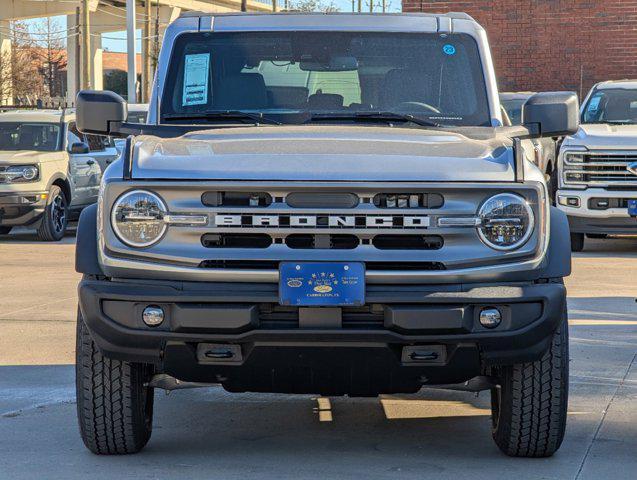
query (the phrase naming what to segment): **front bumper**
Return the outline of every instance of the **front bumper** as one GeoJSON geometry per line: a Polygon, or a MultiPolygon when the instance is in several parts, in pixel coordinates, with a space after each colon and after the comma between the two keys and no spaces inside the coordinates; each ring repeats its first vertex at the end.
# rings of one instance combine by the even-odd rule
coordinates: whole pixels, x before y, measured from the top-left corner
{"type": "Polygon", "coordinates": [[[591,233],[624,235],[637,234],[637,219],[630,217],[625,203],[629,199],[637,199],[637,191],[620,191],[597,188],[591,188],[584,190],[576,190],[562,189],[557,191],[557,197],[578,198],[579,206],[568,206],[557,204],[558,208],[567,214],[571,232],[578,233],[591,233]],[[608,203],[608,207],[602,206],[608,203]]]}
{"type": "Polygon", "coordinates": [[[46,192],[12,192],[8,193],[0,193],[0,226],[37,226],[41,220],[47,204],[47,196],[46,192]]]}
{"type": "Polygon", "coordinates": [[[277,284],[248,284],[101,280],[85,277],[79,285],[80,310],[95,342],[106,356],[129,361],[153,363],[156,369],[184,381],[222,383],[227,390],[360,395],[416,391],[424,384],[460,383],[481,374],[487,365],[512,364],[536,360],[547,350],[553,333],[562,320],[566,294],[562,283],[518,284],[491,286],[367,285],[367,306],[362,308],[327,311],[326,325],[305,323],[306,313],[296,308],[278,306],[277,284]],[[493,330],[484,329],[477,320],[481,307],[498,306],[503,314],[502,324],[493,330]],[[161,327],[146,327],[141,318],[141,312],[148,305],[160,305],[167,314],[161,327]],[[220,349],[229,354],[217,358],[213,352],[220,349]]]}

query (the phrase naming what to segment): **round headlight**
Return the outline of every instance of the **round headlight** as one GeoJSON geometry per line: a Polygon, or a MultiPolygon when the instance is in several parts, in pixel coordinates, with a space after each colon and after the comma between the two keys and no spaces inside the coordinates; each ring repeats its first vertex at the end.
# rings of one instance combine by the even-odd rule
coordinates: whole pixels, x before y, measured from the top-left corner
{"type": "Polygon", "coordinates": [[[147,191],[136,190],[126,193],[117,199],[112,209],[111,216],[112,226],[118,238],[127,245],[135,247],[147,247],[157,242],[163,236],[167,227],[163,217],[167,214],[167,209],[163,201],[156,195],[147,191]]]}
{"type": "Polygon", "coordinates": [[[481,207],[478,214],[481,222],[478,230],[481,240],[488,246],[497,250],[512,250],[520,247],[526,243],[534,229],[534,215],[532,210],[525,199],[517,195],[509,193],[502,193],[494,196],[486,200],[481,207]]]}
{"type": "Polygon", "coordinates": [[[25,180],[30,181],[35,180],[38,176],[38,168],[35,166],[27,166],[23,168],[22,172],[22,176],[25,180]]]}

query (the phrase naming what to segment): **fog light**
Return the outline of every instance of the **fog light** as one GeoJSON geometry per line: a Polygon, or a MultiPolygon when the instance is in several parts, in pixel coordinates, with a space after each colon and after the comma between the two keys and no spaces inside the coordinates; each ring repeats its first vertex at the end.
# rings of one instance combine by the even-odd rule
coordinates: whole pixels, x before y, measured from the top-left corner
{"type": "Polygon", "coordinates": [[[481,325],[486,328],[495,328],[500,325],[502,319],[501,312],[496,308],[483,308],[480,313],[479,320],[481,325]]]}
{"type": "Polygon", "coordinates": [[[559,195],[558,197],[558,201],[559,205],[566,206],[574,207],[578,208],[580,205],[580,201],[579,197],[571,197],[559,195]]]}
{"type": "Polygon", "coordinates": [[[154,327],[159,325],[163,322],[164,318],[164,312],[162,308],[158,306],[152,305],[146,307],[143,312],[142,317],[145,324],[149,326],[154,327]]]}

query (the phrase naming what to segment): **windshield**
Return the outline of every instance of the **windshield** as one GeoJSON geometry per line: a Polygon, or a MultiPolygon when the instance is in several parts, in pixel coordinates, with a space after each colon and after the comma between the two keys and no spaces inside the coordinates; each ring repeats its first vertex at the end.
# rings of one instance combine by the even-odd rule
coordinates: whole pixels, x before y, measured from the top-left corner
{"type": "Polygon", "coordinates": [[[59,124],[51,123],[34,123],[12,122],[0,122],[0,150],[5,151],[33,150],[40,151],[54,151],[58,150],[60,145],[59,136],[60,128],[59,124]]]}
{"type": "Polygon", "coordinates": [[[190,123],[200,122],[204,113],[225,111],[258,113],[283,123],[302,123],[308,114],[335,114],[346,119],[362,112],[385,112],[405,114],[442,125],[491,125],[484,78],[477,45],[470,35],[413,34],[358,32],[270,32],[210,33],[185,33],[177,37],[165,87],[161,109],[162,122],[171,121],[188,122],[188,115],[194,117],[190,123]]]}
{"type": "Polygon", "coordinates": [[[594,92],[590,97],[584,109],[582,117],[582,123],[602,123],[633,124],[637,123],[637,90],[621,89],[602,89],[594,92]]]}
{"type": "Polygon", "coordinates": [[[508,115],[512,125],[521,125],[521,119],[522,107],[526,101],[526,99],[510,99],[508,100],[501,100],[501,103],[508,115]]]}

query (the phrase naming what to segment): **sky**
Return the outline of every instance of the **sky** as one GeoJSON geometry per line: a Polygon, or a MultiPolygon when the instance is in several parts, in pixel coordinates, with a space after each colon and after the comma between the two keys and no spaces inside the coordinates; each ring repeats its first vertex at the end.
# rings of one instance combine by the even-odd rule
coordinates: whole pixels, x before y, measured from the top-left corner
{"type": "MultiPolygon", "coordinates": [[[[108,51],[122,52],[126,52],[126,31],[119,32],[111,32],[102,35],[102,47],[108,51]]],[[[341,11],[348,12],[352,11],[352,0],[331,0],[331,2],[341,11]]],[[[400,11],[401,4],[401,0],[386,0],[386,8],[388,12],[393,12],[400,11]]],[[[66,30],[66,16],[60,16],[58,17],[53,17],[57,23],[59,30],[66,30]]],[[[137,43],[136,49],[139,53],[141,50],[141,30],[136,31],[137,43]]],[[[375,4],[375,11],[380,11],[380,7],[382,0],[373,0],[375,4]]],[[[362,0],[363,10],[369,9],[369,0],[362,0]]],[[[39,20],[35,19],[27,22],[29,24],[35,26],[39,20]]],[[[323,0],[323,3],[329,4],[330,0],[323,0]]],[[[284,0],[278,0],[279,4],[283,4],[284,0]]],[[[356,4],[358,0],[355,0],[356,4]]]]}

